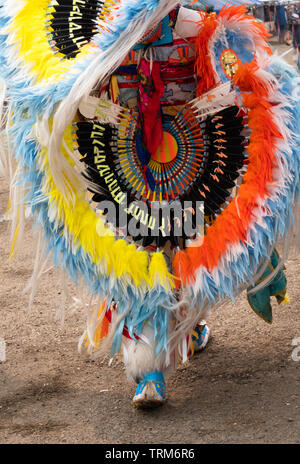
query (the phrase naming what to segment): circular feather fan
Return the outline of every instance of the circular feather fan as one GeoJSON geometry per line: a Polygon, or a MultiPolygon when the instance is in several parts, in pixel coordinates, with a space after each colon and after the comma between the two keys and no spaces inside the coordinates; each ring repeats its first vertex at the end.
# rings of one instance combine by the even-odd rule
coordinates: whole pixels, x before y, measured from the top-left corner
{"type": "Polygon", "coordinates": [[[136,241],[142,240],[142,245],[146,246],[153,243],[160,247],[170,240],[172,245],[179,246],[179,237],[186,239],[201,234],[201,230],[195,229],[197,208],[203,207],[202,212],[206,226],[211,224],[229,202],[232,189],[236,187],[236,179],[241,177],[246,156],[246,139],[245,134],[246,118],[236,106],[226,108],[208,117],[199,119],[193,106],[189,104],[174,118],[165,117],[163,123],[163,141],[148,163],[148,173],[155,182],[150,188],[143,165],[139,159],[137,147],[137,115],[130,110],[122,109],[118,124],[102,124],[97,121],[75,122],[75,147],[82,156],[81,160],[88,168],[85,176],[94,184],[90,189],[94,193],[92,200],[95,205],[107,200],[113,201],[117,208],[117,214],[108,219],[117,228],[126,226],[134,220],[141,233],[131,237],[136,241]],[[181,206],[180,211],[174,212],[168,224],[164,224],[162,215],[157,217],[159,234],[155,237],[151,227],[156,218],[150,214],[155,204],[172,206],[177,201],[181,206]],[[176,234],[179,225],[184,219],[182,213],[187,203],[190,217],[185,219],[191,221],[191,232],[188,236],[184,230],[176,234]],[[125,209],[126,224],[120,224],[119,220],[125,216],[120,213],[125,209]],[[136,205],[136,200],[144,203],[145,207],[144,211],[136,205]],[[124,201],[126,192],[129,197],[124,201]]]}
{"type": "Polygon", "coordinates": [[[26,77],[33,86],[46,86],[52,83],[66,85],[65,81],[71,78],[71,71],[76,74],[86,66],[87,61],[93,57],[95,52],[94,40],[104,32],[107,32],[119,4],[119,0],[39,0],[33,1],[26,0],[17,3],[12,9],[5,1],[3,7],[2,20],[8,27],[4,30],[11,45],[6,51],[8,60],[14,61],[15,71],[20,73],[20,79],[26,77]]]}

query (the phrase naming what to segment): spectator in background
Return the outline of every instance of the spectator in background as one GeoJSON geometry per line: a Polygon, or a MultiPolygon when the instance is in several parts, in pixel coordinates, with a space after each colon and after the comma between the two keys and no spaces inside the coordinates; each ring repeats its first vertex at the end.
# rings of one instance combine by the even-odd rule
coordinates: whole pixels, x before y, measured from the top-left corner
{"type": "Polygon", "coordinates": [[[265,13],[264,6],[256,6],[255,11],[255,17],[260,20],[260,21],[265,22],[265,13]]]}
{"type": "Polygon", "coordinates": [[[296,49],[298,57],[297,64],[298,64],[298,68],[300,71],[300,3],[298,3],[300,2],[296,3],[293,9],[293,11],[291,15],[292,26],[293,34],[293,44],[296,49]]]}
{"type": "Polygon", "coordinates": [[[289,33],[287,15],[286,9],[284,5],[276,5],[276,16],[275,21],[277,26],[279,37],[279,43],[281,44],[286,43],[287,45],[291,45],[291,42],[289,38],[289,33]]]}

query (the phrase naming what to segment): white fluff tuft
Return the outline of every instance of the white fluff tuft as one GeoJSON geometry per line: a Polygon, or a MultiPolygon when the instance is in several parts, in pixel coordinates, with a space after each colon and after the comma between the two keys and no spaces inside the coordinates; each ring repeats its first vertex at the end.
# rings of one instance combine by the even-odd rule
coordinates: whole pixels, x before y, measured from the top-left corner
{"type": "Polygon", "coordinates": [[[145,324],[142,334],[142,340],[135,342],[134,340],[124,339],[123,344],[124,364],[125,362],[127,376],[129,380],[137,381],[147,373],[154,371],[159,371],[163,372],[165,376],[170,374],[174,367],[174,362],[171,363],[170,359],[175,360],[174,356],[170,356],[170,353],[163,352],[159,356],[155,356],[155,346],[153,329],[147,324],[145,324]]]}

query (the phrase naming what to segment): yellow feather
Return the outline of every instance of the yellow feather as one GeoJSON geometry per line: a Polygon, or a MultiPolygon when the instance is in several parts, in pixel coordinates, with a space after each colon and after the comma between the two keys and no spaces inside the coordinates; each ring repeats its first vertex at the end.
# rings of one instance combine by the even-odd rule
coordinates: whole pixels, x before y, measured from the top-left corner
{"type": "Polygon", "coordinates": [[[288,294],[286,293],[284,300],[282,301],[285,305],[286,304],[290,303],[290,299],[288,294]]]}
{"type": "Polygon", "coordinates": [[[18,238],[19,232],[19,222],[20,212],[18,207],[17,222],[17,224],[15,230],[13,240],[11,246],[9,260],[11,260],[15,254],[15,246],[18,238]]]}
{"type": "Polygon", "coordinates": [[[174,286],[174,282],[168,278],[169,274],[166,261],[164,257],[162,252],[157,252],[152,254],[150,263],[149,268],[149,276],[150,286],[153,287],[157,285],[163,286],[169,292],[174,286]]]}

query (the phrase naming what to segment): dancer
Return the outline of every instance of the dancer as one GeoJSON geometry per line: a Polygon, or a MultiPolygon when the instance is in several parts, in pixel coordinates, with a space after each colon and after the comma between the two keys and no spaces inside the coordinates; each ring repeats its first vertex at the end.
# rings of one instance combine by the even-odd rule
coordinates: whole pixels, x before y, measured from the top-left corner
{"type": "Polygon", "coordinates": [[[85,287],[90,295],[87,326],[80,343],[90,351],[109,349],[111,356],[122,351],[128,374],[138,385],[132,402],[138,407],[162,406],[166,399],[165,378],[179,360],[185,362],[192,353],[205,347],[210,333],[205,321],[209,310],[249,288],[250,304],[267,319],[271,318],[269,297],[276,294],[279,301],[284,300],[286,283],[281,272],[282,264],[274,250],[279,239],[288,237],[299,188],[299,112],[297,78],[293,69],[272,55],[264,28],[247,15],[244,7],[225,7],[218,15],[193,11],[172,0],[149,1],[41,0],[33,4],[25,0],[9,6],[7,1],[1,1],[1,72],[7,83],[7,99],[10,105],[8,124],[11,152],[18,163],[12,189],[12,224],[16,231],[22,232],[22,204],[29,207],[42,232],[32,282],[33,290],[43,267],[41,249],[77,283],[85,287]],[[268,287],[267,299],[257,297],[268,287]]]}

